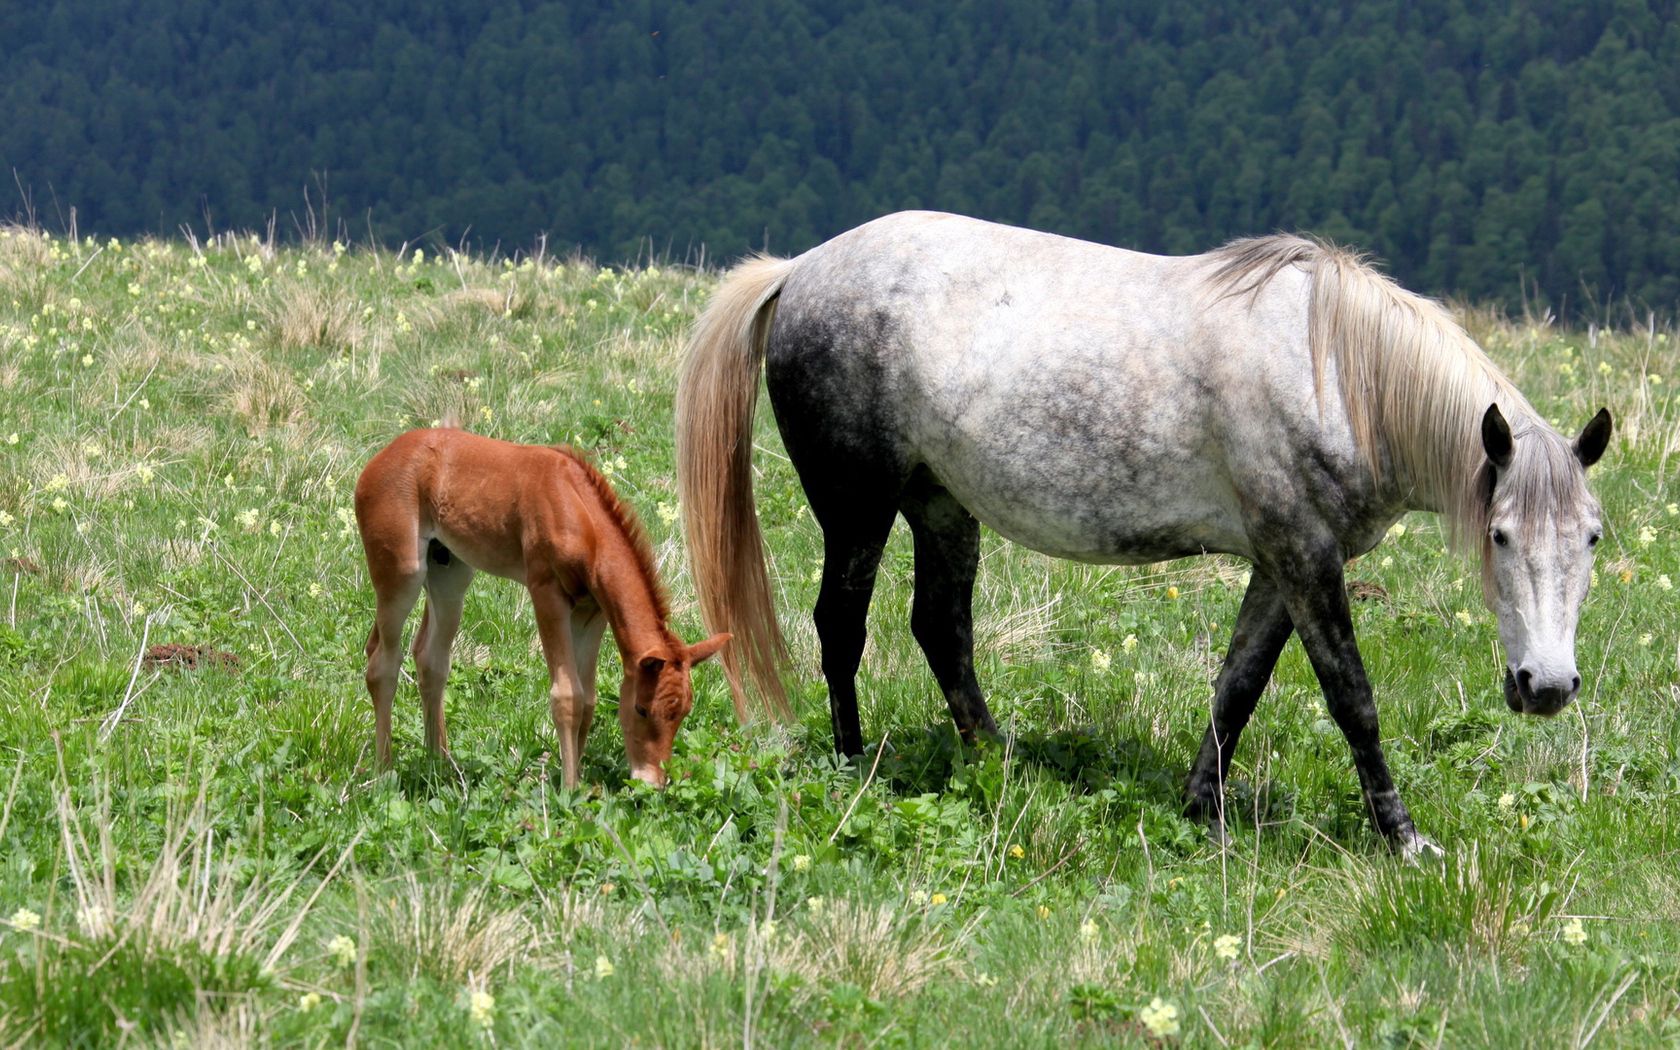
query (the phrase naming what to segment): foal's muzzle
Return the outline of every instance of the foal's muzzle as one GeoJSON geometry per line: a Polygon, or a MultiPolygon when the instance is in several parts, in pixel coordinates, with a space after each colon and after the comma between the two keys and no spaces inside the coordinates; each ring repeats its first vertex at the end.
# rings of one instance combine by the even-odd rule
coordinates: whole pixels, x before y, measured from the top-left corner
{"type": "Polygon", "coordinates": [[[1554,716],[1571,703],[1578,691],[1581,681],[1578,675],[1572,674],[1568,680],[1548,681],[1538,680],[1527,668],[1513,672],[1508,666],[1504,682],[1505,699],[1512,712],[1547,717],[1554,716]]]}

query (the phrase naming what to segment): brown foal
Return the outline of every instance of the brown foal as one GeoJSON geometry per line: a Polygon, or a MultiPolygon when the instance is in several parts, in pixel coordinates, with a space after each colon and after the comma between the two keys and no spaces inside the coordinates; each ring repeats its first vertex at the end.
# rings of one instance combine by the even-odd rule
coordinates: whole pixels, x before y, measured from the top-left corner
{"type": "Polygon", "coordinates": [[[374,706],[376,759],[381,770],[391,766],[391,709],[400,671],[402,628],[423,587],[428,601],[412,645],[428,748],[447,754],[443,697],[453,640],[460,625],[465,593],[477,569],[521,582],[529,589],[551,681],[549,710],[560,738],[565,786],[578,785],[582,751],[596,705],[596,664],[604,630],[610,625],[625,668],[618,713],[633,777],[663,787],[676,732],[692,706],[691,668],[718,652],[731,636],[722,633],[688,647],[668,628],[669,604],[658,580],[650,547],[636,518],[597,470],[570,448],[519,445],[447,428],[405,432],[370,460],[355,487],[355,511],[378,607],[367,645],[366,683],[374,706]]]}

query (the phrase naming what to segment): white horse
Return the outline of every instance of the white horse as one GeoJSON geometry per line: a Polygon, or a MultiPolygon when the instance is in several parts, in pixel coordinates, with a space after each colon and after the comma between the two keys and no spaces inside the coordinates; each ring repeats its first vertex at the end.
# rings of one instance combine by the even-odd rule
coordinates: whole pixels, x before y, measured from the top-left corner
{"type": "Polygon", "coordinates": [[[1497,615],[1508,666],[1504,692],[1511,710],[1552,716],[1578,693],[1574,635],[1600,530],[1599,506],[1585,487],[1585,470],[1606,450],[1612,421],[1602,409],[1572,442],[1551,428],[1442,308],[1395,285],[1343,249],[1289,235],[1243,240],[1198,257],[1157,257],[946,214],[909,212],[879,218],[792,259],[755,258],[729,273],[693,332],[677,398],[678,477],[694,576],[708,629],[736,632],[727,664],[741,714],[747,678],[765,707],[786,710],[779,673],[785,654],[771,598],[751,490],[751,427],[761,366],[784,443],[825,535],[823,578],[815,613],[838,750],[855,755],[862,747],[854,681],[877,564],[896,513],[908,519],[916,550],[913,627],[963,736],[996,729],[972,670],[971,600],[980,522],[1037,551],[1090,562],[1138,563],[1210,552],[1234,553],[1254,563],[1186,792],[1189,810],[1222,830],[1222,787],[1232,752],[1290,632],[1299,632],[1335,720],[1348,741],[1375,827],[1405,856],[1429,847],[1395,790],[1379,741],[1377,715],[1349,616],[1342,566],[1373,547],[1404,511],[1440,511],[1456,544],[1481,552],[1486,599],[1497,615]]]}

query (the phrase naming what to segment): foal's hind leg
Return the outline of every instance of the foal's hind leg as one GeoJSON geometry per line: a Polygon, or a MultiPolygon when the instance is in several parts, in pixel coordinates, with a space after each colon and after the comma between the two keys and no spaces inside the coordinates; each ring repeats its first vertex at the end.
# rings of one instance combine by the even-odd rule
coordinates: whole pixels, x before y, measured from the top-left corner
{"type": "Polygon", "coordinates": [[[985,702],[973,669],[972,595],[978,563],[979,523],[951,494],[922,473],[908,488],[900,507],[913,532],[915,557],[912,629],[947,700],[951,714],[963,740],[973,742],[977,733],[996,733],[996,725],[985,702]]]}
{"type": "Polygon", "coordinates": [[[402,630],[421,589],[426,574],[415,543],[415,551],[384,549],[369,552],[369,564],[376,597],[375,621],[366,645],[367,664],[365,679],[375,713],[375,754],[378,768],[383,770],[391,767],[391,717],[392,705],[400,674],[402,630]]]}
{"type": "Polygon", "coordinates": [[[425,579],[426,605],[420,628],[416,632],[412,647],[422,707],[426,745],[433,752],[442,755],[448,754],[444,710],[444,691],[450,665],[452,644],[460,626],[466,593],[475,571],[434,540],[428,548],[428,567],[425,579]]]}
{"type": "Polygon", "coordinates": [[[1216,684],[1210,721],[1185,789],[1187,814],[1196,819],[1207,819],[1216,838],[1223,835],[1223,788],[1237,741],[1250,717],[1293,627],[1281,594],[1271,578],[1257,570],[1253,572],[1238,615],[1229,649],[1216,684]]]}

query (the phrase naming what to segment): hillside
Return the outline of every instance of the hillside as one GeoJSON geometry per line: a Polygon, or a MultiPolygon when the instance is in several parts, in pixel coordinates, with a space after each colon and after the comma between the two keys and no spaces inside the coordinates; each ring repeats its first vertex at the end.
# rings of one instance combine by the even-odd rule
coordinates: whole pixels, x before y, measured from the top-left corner
{"type": "Polygon", "coordinates": [[[413,682],[396,696],[396,770],[376,771],[362,651],[373,606],[350,503],[360,465],[400,430],[452,415],[493,437],[587,446],[647,526],[685,638],[700,634],[676,524],[671,427],[675,362],[716,278],[679,267],[614,270],[575,260],[511,259],[222,239],[76,242],[0,226],[0,1041],[8,1045],[799,1046],[1666,1046],[1680,1034],[1680,721],[1674,719],[1680,572],[1676,339],[1670,331],[1585,331],[1465,314],[1470,329],[1544,414],[1570,430],[1608,404],[1617,435],[1591,480],[1605,510],[1594,583],[1580,622],[1581,700],[1556,720],[1516,718],[1501,701],[1497,633],[1471,565],[1447,555],[1437,519],[1413,514],[1352,568],[1358,637],[1380,708],[1384,749],[1418,824],[1450,852],[1440,864],[1402,866],[1372,833],[1350,761],[1303,652],[1291,641],[1231,767],[1229,852],[1180,815],[1180,792],[1242,594],[1243,564],[1219,557],[1118,568],[1055,561],[986,534],[975,598],[976,668],[1007,740],[963,750],[910,628],[911,542],[898,528],[883,560],[859,684],[869,757],[859,768],[835,761],[810,617],[823,544],[764,403],[756,434],[757,500],[794,663],[794,724],[738,728],[718,669],[703,666],[662,794],[630,781],[618,722],[616,649],[604,649],[601,704],[577,791],[563,788],[529,599],[516,584],[481,577],[470,591],[446,698],[452,762],[427,757],[413,682]]]}
{"type": "MultiPolygon", "coordinates": [[[[106,234],[262,227],[276,214],[285,235],[325,201],[329,231],[426,244],[578,247],[600,259],[730,257],[755,247],[794,252],[886,211],[918,206],[957,211],[1153,251],[1198,251],[1231,237],[1283,228],[1315,231],[1377,253],[1412,288],[1516,306],[1526,299],[1597,320],[1611,301],[1671,316],[1680,300],[1680,24],[1674,0],[1538,0],[1508,4],[1396,0],[1168,5],[1111,0],[1033,4],[978,0],[915,6],[752,0],[652,0],[610,5],[464,0],[343,5],[322,0],[253,0],[240,4],[63,0],[0,8],[0,160],[44,223],[106,234]]],[[[6,211],[26,208],[11,186],[6,211]]]]}

